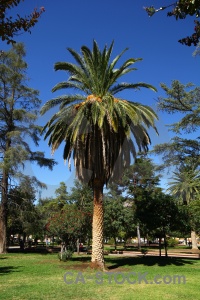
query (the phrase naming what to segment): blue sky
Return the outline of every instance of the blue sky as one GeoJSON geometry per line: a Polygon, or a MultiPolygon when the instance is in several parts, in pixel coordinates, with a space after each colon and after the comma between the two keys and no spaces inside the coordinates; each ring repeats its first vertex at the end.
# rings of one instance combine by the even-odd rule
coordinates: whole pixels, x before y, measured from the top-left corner
{"type": "MultiPolygon", "coordinates": [[[[149,1],[127,0],[121,1],[115,0],[79,0],[69,1],[25,0],[12,14],[16,13],[28,15],[35,7],[45,7],[45,12],[30,33],[20,34],[15,40],[25,43],[27,54],[26,59],[28,66],[29,86],[40,91],[40,98],[43,104],[57,95],[50,91],[57,82],[67,80],[67,75],[63,72],[55,72],[53,67],[55,62],[62,61],[74,61],[65,48],[70,47],[78,51],[83,44],[91,47],[94,38],[102,49],[105,44],[109,45],[114,40],[113,58],[125,48],[130,48],[121,59],[121,63],[131,57],[137,58],[142,57],[142,61],[134,64],[138,70],[126,75],[125,82],[138,82],[142,81],[154,85],[158,90],[157,94],[144,88],[137,92],[129,91],[123,94],[124,98],[146,104],[156,109],[156,98],[165,95],[159,86],[161,82],[169,85],[174,78],[184,83],[193,82],[196,86],[200,85],[199,67],[200,56],[192,57],[194,47],[187,47],[179,44],[177,40],[193,33],[194,21],[192,17],[177,21],[172,17],[166,17],[166,11],[160,12],[149,18],[142,7],[153,5],[158,8],[164,4],[170,4],[172,1],[149,1]]],[[[74,171],[68,172],[68,166],[64,164],[62,157],[62,147],[55,152],[53,158],[59,163],[52,172],[44,169],[40,169],[35,166],[27,166],[27,172],[36,176],[48,185],[48,190],[42,192],[42,196],[54,196],[53,192],[62,180],[70,187],[73,183],[74,171]]],[[[157,125],[160,137],[150,130],[152,141],[152,148],[155,144],[169,141],[172,136],[164,126],[177,120],[175,115],[159,114],[157,125]]],[[[41,140],[39,150],[45,151],[47,157],[51,157],[51,151],[46,142],[41,140]]],[[[43,126],[55,110],[38,119],[43,126]]],[[[11,47],[5,43],[0,41],[0,50],[6,50],[11,47]]]]}

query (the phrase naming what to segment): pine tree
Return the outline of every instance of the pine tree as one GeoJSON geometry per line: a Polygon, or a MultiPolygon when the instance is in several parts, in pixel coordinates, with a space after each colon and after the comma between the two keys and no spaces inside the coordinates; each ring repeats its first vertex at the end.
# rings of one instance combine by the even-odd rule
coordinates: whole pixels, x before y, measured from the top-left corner
{"type": "MultiPolygon", "coordinates": [[[[7,224],[8,198],[9,190],[14,187],[12,186],[13,178],[18,181],[22,180],[25,176],[22,171],[26,161],[35,162],[40,166],[45,166],[51,169],[55,163],[54,160],[45,158],[43,152],[39,151],[32,151],[30,147],[30,141],[37,146],[39,145],[39,137],[41,130],[40,126],[36,125],[35,122],[37,119],[37,113],[41,103],[38,97],[39,92],[27,86],[27,65],[24,60],[25,54],[25,50],[23,44],[15,44],[10,50],[1,54],[0,59],[0,167],[1,177],[0,188],[1,192],[0,227],[0,253],[6,252],[6,232],[7,224]]],[[[36,185],[45,186],[34,177],[32,179],[36,185]]]]}

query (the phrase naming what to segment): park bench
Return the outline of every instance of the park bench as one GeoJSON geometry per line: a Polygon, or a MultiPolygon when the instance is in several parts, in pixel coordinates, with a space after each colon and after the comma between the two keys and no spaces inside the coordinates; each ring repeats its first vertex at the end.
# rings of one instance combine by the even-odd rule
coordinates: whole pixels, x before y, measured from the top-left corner
{"type": "Polygon", "coordinates": [[[121,250],[111,250],[110,253],[115,254],[123,254],[123,251],[121,250]]]}

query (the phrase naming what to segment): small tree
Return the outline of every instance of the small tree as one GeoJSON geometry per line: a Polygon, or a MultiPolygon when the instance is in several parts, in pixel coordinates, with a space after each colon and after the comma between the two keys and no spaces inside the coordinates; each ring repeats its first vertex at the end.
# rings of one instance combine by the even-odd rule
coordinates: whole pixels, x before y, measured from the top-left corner
{"type": "MultiPolygon", "coordinates": [[[[76,243],[77,239],[83,236],[84,228],[87,224],[88,218],[88,214],[83,211],[79,210],[76,205],[71,204],[69,205],[65,205],[61,211],[56,213],[52,213],[51,217],[50,217],[46,226],[47,231],[52,235],[56,236],[61,239],[61,253],[63,253],[63,251],[68,250],[74,251],[76,246],[76,243]]],[[[90,224],[91,222],[91,217],[90,219],[90,224]]]]}

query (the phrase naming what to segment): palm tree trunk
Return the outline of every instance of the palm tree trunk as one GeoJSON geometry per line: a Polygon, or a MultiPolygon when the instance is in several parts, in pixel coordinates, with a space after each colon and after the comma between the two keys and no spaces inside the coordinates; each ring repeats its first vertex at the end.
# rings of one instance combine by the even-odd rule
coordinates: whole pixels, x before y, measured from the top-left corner
{"type": "Polygon", "coordinates": [[[192,246],[192,250],[198,250],[197,242],[196,237],[196,232],[192,230],[191,233],[191,238],[192,246]]]}
{"type": "Polygon", "coordinates": [[[93,214],[92,235],[92,249],[91,266],[97,268],[101,268],[99,269],[105,270],[104,258],[103,251],[103,214],[104,216],[103,209],[103,183],[99,180],[95,179],[93,185],[93,214]]]}

